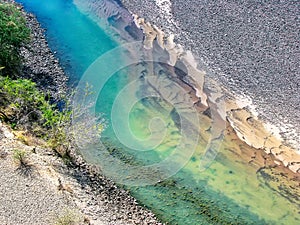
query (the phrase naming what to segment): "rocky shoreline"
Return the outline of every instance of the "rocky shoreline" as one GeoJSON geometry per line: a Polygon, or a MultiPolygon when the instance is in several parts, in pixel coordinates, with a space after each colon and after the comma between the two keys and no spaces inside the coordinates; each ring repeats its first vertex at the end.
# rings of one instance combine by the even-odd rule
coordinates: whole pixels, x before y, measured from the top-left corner
{"type": "MultiPolygon", "coordinates": [[[[300,156],[295,148],[293,148],[286,144],[273,127],[269,128],[259,116],[252,110],[251,105],[247,99],[241,99],[225,87],[220,85],[212,79],[206,78],[206,74],[205,67],[200,67],[197,64],[192,52],[184,50],[181,45],[176,44],[173,40],[173,35],[167,35],[161,30],[154,25],[135,15],[134,15],[136,26],[143,30],[145,36],[144,47],[147,49],[154,49],[153,59],[155,62],[155,56],[158,55],[168,54],[168,60],[167,64],[177,67],[181,64],[180,68],[187,74],[178,74],[174,72],[173,76],[178,78],[176,82],[182,87],[184,87],[192,100],[192,103],[199,113],[203,113],[206,109],[210,110],[213,118],[219,122],[219,127],[215,129],[215,138],[218,138],[224,132],[222,124],[228,123],[234,131],[238,138],[249,146],[250,153],[256,150],[275,157],[274,163],[281,165],[289,169],[296,174],[300,174],[300,156]],[[156,50],[154,46],[160,46],[156,50]],[[165,50],[159,53],[160,49],[165,50]]],[[[163,81],[159,81],[160,85],[163,86],[163,81]]],[[[181,101],[180,97],[177,100],[179,104],[181,101]]],[[[185,96],[181,92],[178,96],[185,96]]],[[[206,154],[215,154],[211,152],[207,152],[206,154]]],[[[148,72],[150,75],[154,72],[148,72]]],[[[190,125],[191,127],[196,124],[190,125]]]]}
{"type": "Polygon", "coordinates": [[[280,2],[277,8],[275,3],[249,3],[245,2],[235,3],[230,3],[220,0],[209,3],[202,3],[197,0],[187,2],[179,0],[174,1],[164,0],[151,1],[129,0],[121,0],[122,4],[132,13],[136,14],[162,29],[167,34],[174,34],[176,43],[181,45],[187,50],[192,50],[194,56],[208,68],[207,76],[217,80],[229,90],[244,99],[251,98],[251,107],[255,106],[260,118],[265,122],[276,125],[278,132],[287,144],[299,151],[300,122],[299,113],[299,80],[299,65],[296,45],[300,43],[296,36],[297,29],[292,29],[297,25],[294,19],[299,8],[295,7],[292,2],[280,2]],[[267,13],[262,13],[263,9],[267,13]],[[258,15],[257,19],[253,18],[258,15]]]}
{"type": "MultiPolygon", "coordinates": [[[[43,147],[43,143],[33,137],[24,137],[25,134],[14,132],[4,124],[0,124],[0,137],[1,168],[4,172],[0,174],[0,179],[1,183],[6,182],[6,184],[1,186],[1,194],[6,193],[10,194],[1,195],[0,202],[0,224],[20,224],[24,225],[29,224],[49,224],[49,219],[53,219],[53,215],[50,215],[50,212],[57,214],[66,207],[79,212],[82,218],[84,218],[80,224],[161,224],[154,214],[147,209],[139,205],[129,192],[116,186],[111,180],[101,175],[101,172],[96,167],[86,164],[80,155],[77,154],[75,149],[70,149],[70,154],[72,163],[66,166],[62,159],[51,150],[43,147]],[[34,170],[34,175],[27,178],[21,177],[13,163],[13,150],[16,148],[24,149],[30,155],[28,159],[34,170]],[[27,180],[22,193],[19,190],[18,183],[24,183],[23,179],[27,180]],[[25,200],[21,200],[24,190],[28,195],[25,200]],[[30,205],[29,209],[24,211],[25,205],[30,205]],[[24,142],[24,138],[28,141],[24,144],[21,140],[24,142]],[[11,179],[16,180],[11,183],[11,179]],[[45,196],[50,194],[50,198],[45,196]],[[32,202],[34,198],[36,202],[32,202]]],[[[48,46],[44,35],[44,31],[33,14],[27,13],[18,5],[22,9],[28,25],[32,32],[32,38],[30,43],[21,49],[21,54],[24,58],[24,65],[21,77],[31,79],[37,83],[38,87],[46,93],[50,93],[56,101],[67,92],[67,78],[57,59],[48,46]]],[[[6,0],[2,2],[16,3],[10,0],[6,0]]]]}
{"type": "Polygon", "coordinates": [[[36,83],[39,89],[45,92],[50,94],[55,100],[59,100],[59,98],[66,94],[68,77],[66,76],[57,59],[49,47],[46,39],[44,35],[45,30],[41,28],[37,20],[33,14],[24,12],[27,24],[31,31],[31,41],[20,49],[20,54],[24,59],[22,71],[21,76],[23,78],[30,79],[36,83]]]}
{"type": "MultiPolygon", "coordinates": [[[[85,7],[81,6],[81,1],[77,0],[79,6],[97,16],[109,26],[112,27],[116,24],[121,24],[121,29],[117,29],[120,35],[126,39],[130,36],[132,37],[128,41],[136,40],[128,30],[138,30],[139,36],[142,31],[144,37],[143,42],[144,48],[153,53],[152,58],[146,60],[155,61],[162,58],[161,55],[167,55],[168,60],[167,64],[174,66],[178,69],[182,70],[186,74],[177,74],[174,71],[174,76],[178,78],[178,84],[186,89],[193,101],[194,106],[201,102],[203,106],[208,107],[207,100],[208,94],[210,103],[209,107],[213,107],[217,110],[215,117],[221,117],[220,126],[226,120],[230,124],[241,141],[246,143],[255,150],[263,151],[268,154],[272,154],[287,167],[295,173],[300,171],[299,137],[293,126],[281,121],[276,120],[271,123],[259,109],[255,105],[251,95],[245,95],[246,91],[243,86],[233,86],[229,85],[223,80],[227,77],[220,74],[220,70],[217,74],[209,65],[204,64],[205,59],[199,59],[198,52],[193,51],[189,51],[188,41],[195,41],[188,38],[189,34],[181,30],[182,27],[176,22],[171,1],[164,0],[152,2],[150,1],[143,2],[139,1],[122,1],[125,7],[130,10],[129,12],[113,1],[106,1],[100,2],[93,0],[85,1],[85,7]],[[217,101],[224,105],[222,107],[214,106],[217,101]],[[117,18],[115,23],[111,23],[111,18],[117,18]],[[240,89],[244,94],[239,93],[240,89]],[[134,15],[133,12],[139,12],[134,15]],[[154,15],[153,12],[159,12],[154,15]],[[121,11],[121,15],[117,14],[121,11]]],[[[264,109],[271,109],[267,107],[261,107],[264,109]]],[[[154,71],[148,71],[150,75],[154,71]]],[[[294,93],[293,97],[298,95],[294,93]]]]}
{"type": "Polygon", "coordinates": [[[182,40],[191,41],[195,40],[189,38],[188,33],[182,31],[181,28],[174,18],[172,3],[165,0],[152,2],[148,1],[144,2],[140,1],[122,1],[124,6],[131,11],[128,11],[113,1],[106,1],[100,2],[93,0],[86,1],[83,7],[80,0],[77,0],[77,4],[98,17],[108,26],[113,27],[117,24],[121,23],[121,29],[117,29],[120,35],[126,39],[130,36],[132,37],[128,41],[136,40],[129,31],[135,28],[141,37],[141,30],[144,35],[144,48],[154,53],[154,58],[150,58],[150,61],[159,59],[161,55],[167,55],[169,58],[168,64],[177,67],[179,66],[182,71],[189,71],[184,76],[175,74],[179,80],[179,85],[183,87],[188,86],[187,90],[196,105],[200,102],[207,107],[206,99],[209,94],[210,107],[213,106],[217,111],[215,116],[220,116],[223,124],[225,119],[230,124],[239,138],[254,150],[258,150],[275,156],[286,167],[295,173],[300,172],[300,154],[298,154],[299,137],[292,127],[286,128],[289,124],[287,123],[283,126],[280,121],[268,123],[263,114],[254,108],[253,100],[248,96],[237,94],[238,86],[229,86],[219,78],[225,79],[226,78],[217,73],[212,72],[211,67],[205,64],[203,59],[199,59],[199,55],[193,51],[189,51],[188,42],[182,42],[182,40]],[[224,99],[222,107],[214,106],[216,101],[224,99]],[[117,18],[111,25],[112,18],[117,18]],[[283,135],[282,130],[288,131],[283,135]],[[252,119],[250,124],[248,117],[252,119]],[[134,12],[138,12],[138,14],[131,14],[134,12]],[[119,10],[123,13],[118,14],[119,10]],[[154,15],[153,12],[159,12],[154,15]],[[271,125],[275,123],[277,126],[271,125]]]}

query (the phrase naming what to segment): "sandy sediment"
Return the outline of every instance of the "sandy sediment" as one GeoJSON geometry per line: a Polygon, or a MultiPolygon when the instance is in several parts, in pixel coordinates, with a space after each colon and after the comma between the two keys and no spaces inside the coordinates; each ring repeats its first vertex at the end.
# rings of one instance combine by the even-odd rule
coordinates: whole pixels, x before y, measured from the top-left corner
{"type": "Polygon", "coordinates": [[[248,195],[243,199],[230,192],[240,193],[239,191],[255,195],[258,200],[253,210],[259,215],[263,215],[264,211],[259,203],[264,201],[264,195],[270,193],[267,207],[271,206],[274,199],[271,193],[282,196],[285,201],[289,201],[296,209],[299,204],[300,158],[296,150],[284,143],[275,131],[270,131],[257,116],[250,101],[234,94],[220,84],[206,76],[201,66],[195,63],[193,55],[186,56],[186,52],[167,35],[153,27],[148,22],[135,16],[136,25],[141,28],[146,36],[144,40],[145,50],[145,57],[151,65],[146,65],[139,70],[144,71],[150,68],[142,77],[141,82],[148,82],[148,85],[154,88],[166,102],[171,98],[170,104],[175,107],[186,105],[186,110],[197,109],[201,126],[183,113],[179,116],[184,119],[191,134],[197,133],[200,140],[199,149],[195,151],[200,155],[199,162],[197,158],[194,165],[188,165],[184,168],[198,175],[201,170],[215,170],[220,172],[214,177],[221,182],[212,182],[212,186],[217,188],[222,194],[226,188],[228,195],[248,205],[248,195]],[[225,188],[225,179],[219,179],[229,167],[240,174],[234,182],[240,184],[225,188]],[[169,56],[167,64],[154,60],[166,52],[169,56]],[[260,194],[255,194],[256,185],[266,187],[260,194]],[[199,94],[199,89],[206,98],[206,102],[202,100],[199,94]],[[212,132],[212,124],[221,124],[212,132]],[[176,91],[176,84],[183,88],[176,91]],[[205,148],[204,155],[202,146],[210,146],[205,148]],[[203,87],[198,89],[196,85],[203,87]],[[148,60],[148,56],[153,57],[148,60]],[[194,68],[189,70],[186,68],[194,68]]]}
{"type": "Polygon", "coordinates": [[[250,146],[256,149],[260,149],[266,153],[274,155],[274,162],[278,163],[281,162],[284,166],[288,168],[295,173],[300,173],[300,156],[297,150],[285,144],[281,138],[275,133],[270,132],[266,127],[263,122],[258,119],[247,107],[242,107],[234,101],[232,102],[228,101],[227,108],[229,109],[227,112],[227,119],[231,126],[234,130],[239,138],[250,146]]]}
{"type": "Polygon", "coordinates": [[[137,14],[134,17],[137,26],[142,29],[145,35],[144,44],[145,49],[153,49],[153,44],[155,40],[161,48],[167,50],[169,57],[168,64],[174,67],[179,59],[186,67],[188,75],[184,77],[188,83],[192,85],[196,92],[196,96],[201,100],[202,104],[207,105],[207,97],[203,90],[205,72],[197,69],[197,64],[191,52],[190,51],[184,52],[183,48],[179,45],[176,45],[173,40],[175,36],[171,35],[167,36],[159,29],[155,25],[151,25],[149,22],[145,22],[144,18],[138,18],[137,14]]]}

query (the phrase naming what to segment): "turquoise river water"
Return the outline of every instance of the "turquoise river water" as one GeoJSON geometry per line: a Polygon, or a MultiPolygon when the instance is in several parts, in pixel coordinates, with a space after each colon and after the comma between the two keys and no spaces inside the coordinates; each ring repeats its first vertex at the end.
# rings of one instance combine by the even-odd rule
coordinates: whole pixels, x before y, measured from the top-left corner
{"type": "MultiPolygon", "coordinates": [[[[225,142],[217,157],[208,170],[200,173],[197,169],[199,158],[198,153],[203,151],[200,140],[196,151],[184,168],[170,178],[155,185],[139,186],[125,186],[140,203],[153,211],[161,220],[174,224],[300,224],[300,217],[298,205],[292,202],[283,195],[272,189],[266,184],[264,179],[258,175],[256,170],[236,158],[231,158],[230,154],[224,150],[235,144],[225,142]]],[[[51,48],[57,56],[70,79],[70,85],[76,84],[88,68],[98,57],[120,45],[109,26],[101,26],[92,19],[95,15],[84,14],[71,0],[51,0],[47,1],[35,0],[17,0],[22,3],[27,11],[34,13],[41,24],[46,30],[46,37],[51,48]]],[[[140,152],[132,151],[120,143],[114,132],[113,125],[110,119],[114,102],[120,92],[132,77],[126,70],[120,70],[106,81],[97,100],[96,111],[102,114],[108,126],[102,135],[102,141],[113,156],[118,157],[131,165],[152,164],[165,158],[176,146],[176,141],[181,138],[173,118],[169,116],[173,106],[166,104],[156,104],[151,98],[135,104],[131,110],[128,119],[132,133],[140,139],[147,138],[151,129],[148,124],[153,116],[163,118],[168,127],[165,136],[166,140],[158,146],[153,147],[152,151],[140,152]]],[[[116,115],[118,121],[127,120],[123,111],[126,106],[124,99],[116,115]]],[[[115,59],[122,60],[121,56],[116,55],[115,59]]],[[[110,67],[109,63],[103,66],[110,67]]],[[[124,139],[128,138],[125,133],[124,139]]],[[[131,96],[127,98],[135,98],[131,96]]]]}

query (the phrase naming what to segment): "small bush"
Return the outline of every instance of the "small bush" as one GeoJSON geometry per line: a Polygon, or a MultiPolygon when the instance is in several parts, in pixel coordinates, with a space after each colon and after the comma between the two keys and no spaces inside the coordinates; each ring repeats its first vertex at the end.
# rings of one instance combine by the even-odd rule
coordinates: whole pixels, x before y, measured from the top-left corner
{"type": "Polygon", "coordinates": [[[11,4],[4,3],[0,3],[0,66],[3,70],[1,72],[6,75],[8,74],[12,75],[15,74],[20,66],[21,60],[19,54],[19,49],[22,45],[30,40],[30,30],[27,28],[25,19],[19,9],[15,6],[11,4]]]}
{"type": "Polygon", "coordinates": [[[19,166],[20,167],[26,167],[28,164],[27,158],[27,154],[26,151],[17,149],[13,150],[13,158],[15,161],[19,166]]]}
{"type": "Polygon", "coordinates": [[[30,163],[28,159],[28,153],[24,150],[15,149],[14,151],[13,149],[13,158],[15,162],[18,166],[17,170],[21,175],[25,176],[30,177],[34,175],[34,169],[35,167],[31,164],[30,163]]]}

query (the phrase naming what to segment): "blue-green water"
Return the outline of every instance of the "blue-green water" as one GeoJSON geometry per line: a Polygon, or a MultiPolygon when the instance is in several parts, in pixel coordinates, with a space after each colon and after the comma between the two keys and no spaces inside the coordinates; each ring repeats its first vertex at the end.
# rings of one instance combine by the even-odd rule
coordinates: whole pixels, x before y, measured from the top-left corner
{"type": "Polygon", "coordinates": [[[84,72],[93,61],[105,52],[113,48],[118,45],[95,23],[84,15],[80,13],[71,0],[64,1],[60,0],[43,1],[37,0],[20,0],[19,2],[36,15],[38,20],[46,30],[47,39],[51,48],[55,51],[65,69],[70,75],[71,80],[75,79],[79,79],[84,72]]]}
{"type": "MultiPolygon", "coordinates": [[[[268,187],[266,183],[260,181],[261,177],[256,173],[256,169],[244,163],[237,157],[225,150],[238,148],[230,141],[225,140],[223,149],[209,169],[201,174],[197,168],[200,154],[202,150],[201,141],[197,148],[196,153],[185,167],[174,176],[159,184],[142,187],[127,187],[138,200],[156,213],[160,218],[173,224],[298,224],[299,218],[297,207],[280,194],[268,187]]],[[[33,0],[19,0],[29,12],[33,12],[46,30],[47,39],[53,51],[56,51],[61,63],[73,83],[80,79],[86,69],[100,56],[119,45],[110,34],[109,27],[102,27],[78,10],[71,0],[51,0],[47,1],[33,0]]],[[[153,115],[164,118],[168,122],[167,141],[153,151],[132,154],[127,148],[120,144],[114,134],[110,119],[111,109],[118,94],[131,78],[132,74],[127,74],[125,69],[110,77],[101,91],[97,104],[97,111],[103,113],[108,123],[108,127],[102,138],[110,151],[114,156],[122,158],[126,162],[139,165],[156,162],[169,154],[174,146],[173,142],[178,139],[177,129],[172,119],[168,116],[170,110],[167,105],[157,105],[152,101],[148,101],[148,105],[138,103],[134,105],[129,118],[125,118],[121,107],[117,114],[117,119],[122,122],[128,120],[134,135],[142,139],[149,137],[149,130],[148,123],[153,115]]],[[[112,66],[109,61],[103,66],[103,70],[112,66]]],[[[124,109],[127,103],[125,98],[122,104],[124,109]]]]}

